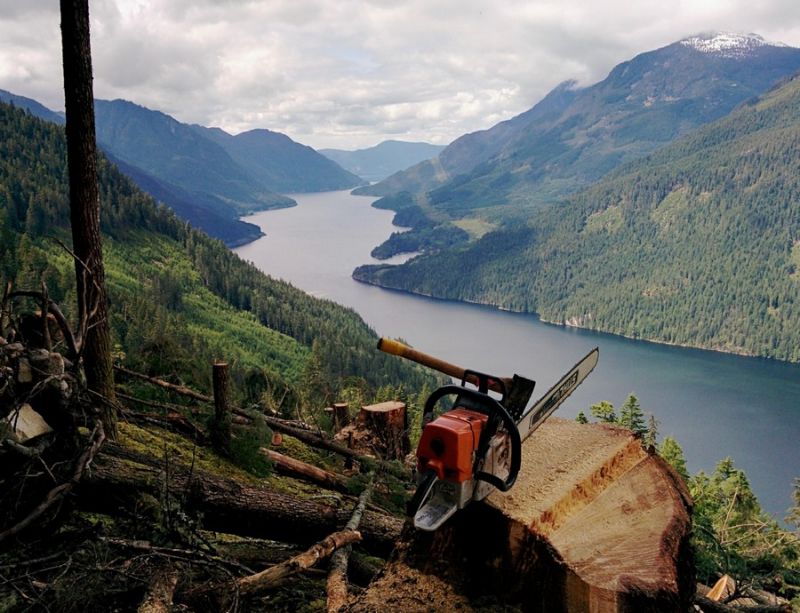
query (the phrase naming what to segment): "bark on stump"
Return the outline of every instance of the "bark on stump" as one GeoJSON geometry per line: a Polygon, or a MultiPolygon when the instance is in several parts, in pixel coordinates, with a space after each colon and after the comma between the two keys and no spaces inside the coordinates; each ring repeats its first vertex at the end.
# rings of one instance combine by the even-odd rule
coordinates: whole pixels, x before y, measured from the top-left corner
{"type": "Polygon", "coordinates": [[[648,454],[628,430],[604,425],[584,425],[552,418],[523,444],[522,468],[516,485],[507,493],[494,492],[485,503],[474,503],[459,513],[435,533],[425,533],[406,527],[392,561],[349,610],[361,612],[392,609],[406,611],[453,610],[469,611],[506,603],[526,611],[590,611],[594,613],[625,611],[687,611],[694,592],[694,573],[689,545],[691,501],[682,481],[660,458],[648,454]]]}

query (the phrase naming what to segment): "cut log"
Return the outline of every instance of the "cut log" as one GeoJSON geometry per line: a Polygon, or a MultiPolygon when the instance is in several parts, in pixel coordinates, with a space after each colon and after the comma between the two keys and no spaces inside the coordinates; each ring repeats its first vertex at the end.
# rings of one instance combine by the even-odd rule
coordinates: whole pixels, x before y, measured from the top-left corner
{"type": "Polygon", "coordinates": [[[260,452],[266,456],[274,465],[277,471],[281,474],[311,482],[325,488],[345,493],[348,492],[346,481],[344,477],[274,451],[261,447],[260,452]]]}
{"type": "Polygon", "coordinates": [[[342,429],[336,436],[337,440],[348,441],[357,452],[366,455],[371,455],[388,460],[403,459],[410,451],[406,405],[398,401],[389,401],[362,407],[356,422],[342,429]]]}
{"type": "Polygon", "coordinates": [[[515,486],[507,493],[493,492],[484,503],[472,503],[433,534],[406,527],[392,561],[349,611],[399,610],[422,611],[445,609],[476,610],[487,602],[509,604],[530,611],[688,611],[695,587],[689,543],[691,502],[683,482],[660,458],[648,454],[628,430],[604,425],[585,425],[551,418],[523,444],[522,468],[515,486]]]}
{"type": "MultiPolygon", "coordinates": [[[[168,486],[172,492],[186,494],[188,510],[202,514],[203,529],[245,536],[271,539],[304,545],[309,545],[340,529],[348,521],[350,514],[346,507],[322,504],[259,486],[246,485],[211,474],[172,464],[168,486]]],[[[105,453],[96,459],[91,472],[80,486],[81,495],[76,500],[87,509],[113,514],[120,508],[135,508],[142,494],[160,496],[163,488],[163,476],[158,462],[148,463],[120,459],[105,453]]],[[[385,556],[390,553],[401,530],[402,521],[386,514],[366,510],[360,528],[365,549],[377,555],[385,556]]]]}

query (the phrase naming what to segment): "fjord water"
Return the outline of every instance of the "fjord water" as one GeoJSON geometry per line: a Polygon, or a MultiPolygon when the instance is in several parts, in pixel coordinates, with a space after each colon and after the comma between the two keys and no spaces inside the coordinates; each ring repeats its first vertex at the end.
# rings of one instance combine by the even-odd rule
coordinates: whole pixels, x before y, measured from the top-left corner
{"type": "MultiPolygon", "coordinates": [[[[537,397],[593,347],[600,346],[600,360],[597,369],[555,414],[570,419],[595,402],[607,399],[619,408],[629,393],[635,392],[645,413],[654,413],[659,421],[659,437],[674,436],[683,447],[690,472],[711,471],[719,460],[730,455],[738,467],[743,468],[764,508],[781,520],[791,503],[791,480],[800,476],[800,366],[764,360],[629,340],[615,336],[544,324],[534,316],[499,311],[488,307],[424,298],[361,284],[350,278],[355,266],[373,262],[369,251],[398,229],[391,226],[392,212],[371,208],[374,198],[353,196],[345,191],[293,195],[298,207],[259,213],[245,220],[258,224],[267,235],[235,251],[273,277],[281,278],[314,295],[354,308],[380,335],[402,338],[422,350],[470,368],[500,375],[519,374],[537,380],[537,397]]],[[[469,270],[452,270],[452,274],[469,276],[469,270]]]]}

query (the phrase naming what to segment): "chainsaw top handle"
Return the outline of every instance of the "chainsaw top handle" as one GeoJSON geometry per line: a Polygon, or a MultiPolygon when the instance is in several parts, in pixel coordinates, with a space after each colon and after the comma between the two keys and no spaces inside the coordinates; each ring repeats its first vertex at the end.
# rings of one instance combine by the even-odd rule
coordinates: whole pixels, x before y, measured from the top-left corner
{"type": "MultiPolygon", "coordinates": [[[[492,422],[496,417],[503,424],[510,437],[511,447],[511,459],[508,477],[504,481],[494,475],[480,471],[475,471],[475,478],[486,482],[504,492],[509,490],[515,482],[521,466],[521,440],[519,431],[515,422],[500,402],[491,396],[474,389],[452,384],[440,387],[431,394],[425,404],[422,421],[423,427],[431,421],[436,403],[445,396],[454,395],[471,400],[474,405],[469,407],[487,414],[492,422]]],[[[484,453],[493,432],[486,439],[486,443],[480,446],[484,453]]]]}

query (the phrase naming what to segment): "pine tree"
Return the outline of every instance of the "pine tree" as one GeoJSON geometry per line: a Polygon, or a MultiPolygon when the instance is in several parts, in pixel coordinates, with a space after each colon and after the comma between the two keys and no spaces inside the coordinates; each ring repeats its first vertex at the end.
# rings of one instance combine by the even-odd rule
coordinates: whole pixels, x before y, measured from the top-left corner
{"type": "Polygon", "coordinates": [[[643,438],[643,442],[646,446],[655,448],[657,446],[658,428],[658,421],[652,413],[648,417],[648,426],[643,438]]]}
{"type": "Polygon", "coordinates": [[[682,449],[676,440],[671,437],[666,437],[658,449],[659,454],[687,483],[689,478],[684,455],[682,449]]]}
{"type": "Polygon", "coordinates": [[[588,420],[584,412],[580,411],[577,416],[575,420],[577,422],[581,424],[587,424],[588,420]]]}
{"type": "Polygon", "coordinates": [[[591,414],[602,422],[609,423],[617,423],[617,417],[614,411],[613,405],[608,401],[603,401],[593,404],[590,408],[591,414]]]}
{"type": "Polygon", "coordinates": [[[638,400],[634,394],[630,394],[626,400],[621,410],[617,423],[631,430],[636,434],[643,437],[647,431],[647,427],[645,426],[644,415],[638,400]]]}

